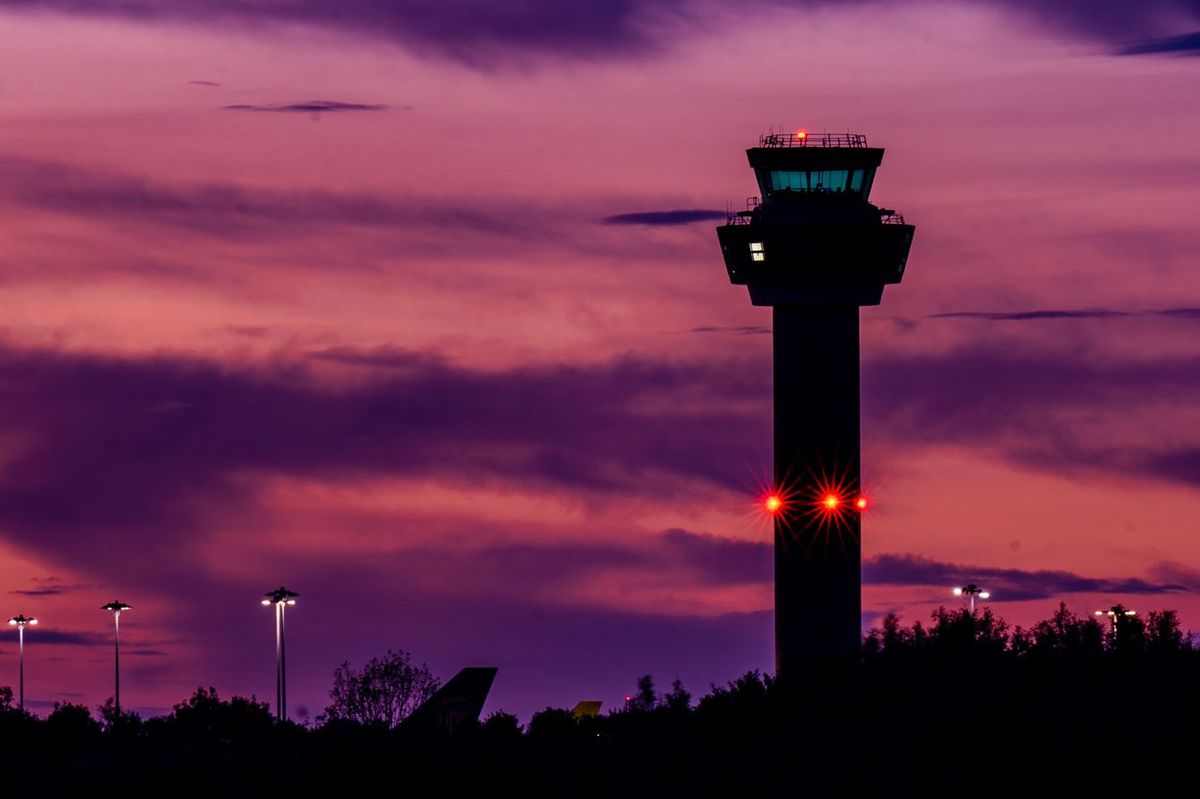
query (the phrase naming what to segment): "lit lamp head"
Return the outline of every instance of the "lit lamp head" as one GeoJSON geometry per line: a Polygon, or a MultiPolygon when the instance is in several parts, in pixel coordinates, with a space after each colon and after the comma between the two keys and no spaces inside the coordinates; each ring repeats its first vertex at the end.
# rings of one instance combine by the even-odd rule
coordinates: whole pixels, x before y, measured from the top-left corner
{"type": "Polygon", "coordinates": [[[32,626],[37,625],[38,621],[36,618],[30,617],[26,617],[23,615],[19,615],[8,619],[8,625],[23,628],[28,625],[32,626]]]}
{"type": "Polygon", "coordinates": [[[124,611],[132,609],[132,606],[120,601],[115,600],[105,605],[101,606],[101,609],[107,610],[118,614],[124,611]]]}
{"type": "Polygon", "coordinates": [[[953,595],[958,596],[972,596],[987,600],[990,596],[990,592],[974,584],[966,584],[966,585],[954,587],[952,590],[953,595]]]}
{"type": "Polygon", "coordinates": [[[267,593],[261,603],[264,607],[272,604],[292,606],[296,604],[295,597],[299,596],[298,592],[294,592],[282,587],[267,593]]]}

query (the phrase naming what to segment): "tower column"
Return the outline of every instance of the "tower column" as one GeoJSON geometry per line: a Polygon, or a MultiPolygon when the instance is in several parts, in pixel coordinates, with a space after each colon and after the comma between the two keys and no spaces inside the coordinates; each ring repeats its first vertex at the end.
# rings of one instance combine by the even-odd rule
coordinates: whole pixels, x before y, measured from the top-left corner
{"type": "Polygon", "coordinates": [[[851,304],[786,305],[773,308],[774,376],[774,479],[779,491],[787,498],[783,511],[775,516],[775,575],[776,675],[784,680],[809,669],[835,668],[856,658],[860,644],[861,536],[860,515],[853,505],[860,493],[859,307],[851,304]],[[828,496],[837,498],[837,507],[824,506],[828,496]]]}

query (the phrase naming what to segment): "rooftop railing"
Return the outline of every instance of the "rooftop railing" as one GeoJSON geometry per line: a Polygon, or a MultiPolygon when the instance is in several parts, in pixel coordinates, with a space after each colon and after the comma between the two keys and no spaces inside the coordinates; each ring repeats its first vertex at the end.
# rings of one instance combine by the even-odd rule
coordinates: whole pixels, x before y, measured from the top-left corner
{"type": "Polygon", "coordinates": [[[768,148],[811,147],[838,148],[864,148],[868,147],[865,135],[848,133],[808,133],[800,131],[792,133],[770,133],[760,136],[758,146],[768,148]]]}
{"type": "MultiPolygon", "coordinates": [[[[746,201],[744,210],[734,210],[731,203],[726,208],[727,217],[726,225],[742,225],[751,224],[754,213],[761,203],[760,197],[749,197],[746,201]]],[[[892,209],[879,209],[881,223],[891,225],[906,225],[905,219],[902,214],[892,209]]]]}

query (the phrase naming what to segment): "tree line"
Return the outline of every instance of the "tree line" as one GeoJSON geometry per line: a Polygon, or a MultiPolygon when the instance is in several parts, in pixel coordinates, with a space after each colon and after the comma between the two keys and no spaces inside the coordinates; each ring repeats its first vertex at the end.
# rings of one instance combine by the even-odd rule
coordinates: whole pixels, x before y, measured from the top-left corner
{"type": "Polygon", "coordinates": [[[638,678],[627,702],[605,714],[578,717],[567,709],[547,707],[524,725],[513,715],[499,711],[452,734],[414,733],[400,722],[438,686],[433,674],[399,650],[354,667],[346,662],[335,671],[329,706],[313,726],[274,722],[267,704],[242,697],[222,698],[211,688],[200,689],[165,716],[143,720],[106,703],[95,717],[80,705],[60,704],[44,721],[15,709],[10,689],[0,688],[0,763],[16,783],[63,791],[113,783],[137,791],[160,791],[176,785],[239,794],[284,787],[304,793],[370,790],[381,778],[411,794],[513,789],[536,795],[633,796],[763,792],[767,795],[974,794],[1020,790],[1142,795],[1174,788],[1200,741],[1194,720],[1200,712],[1200,653],[1172,610],[1121,618],[1114,626],[1060,607],[1050,617],[1027,628],[1012,627],[989,611],[937,609],[928,621],[904,624],[891,614],[864,637],[860,661],[849,672],[782,687],[769,675],[752,671],[695,699],[678,680],[660,692],[650,674],[638,678]]]}

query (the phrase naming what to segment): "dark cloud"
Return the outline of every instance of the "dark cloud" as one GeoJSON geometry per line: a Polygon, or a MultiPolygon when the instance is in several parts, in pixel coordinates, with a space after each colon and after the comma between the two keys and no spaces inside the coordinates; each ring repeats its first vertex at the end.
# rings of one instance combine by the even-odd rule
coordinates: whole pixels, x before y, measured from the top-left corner
{"type": "Polygon", "coordinates": [[[381,347],[366,349],[351,347],[334,347],[321,350],[315,350],[308,353],[310,359],[343,365],[390,369],[425,369],[440,366],[440,358],[432,354],[391,347],[381,347]]]}
{"type": "MultiPolygon", "coordinates": [[[[328,112],[365,111],[375,111],[386,110],[390,106],[379,104],[369,104],[322,100],[274,105],[236,104],[224,106],[226,110],[291,113],[301,113],[316,114],[328,112]]],[[[412,110],[411,106],[404,106],[399,110],[412,110]]]]}
{"type": "Polygon", "coordinates": [[[697,209],[677,209],[675,210],[626,213],[604,217],[602,223],[612,225],[678,226],[702,221],[725,220],[727,215],[724,211],[697,209]]]}
{"type": "Polygon", "coordinates": [[[1156,419],[1163,422],[1174,407],[1183,415],[1200,394],[1200,356],[1131,360],[1069,352],[1043,351],[1030,347],[982,344],[943,353],[893,355],[868,361],[863,370],[864,413],[884,436],[910,444],[950,443],[959,446],[983,446],[1026,465],[1047,469],[1106,469],[1115,473],[1181,480],[1200,486],[1189,448],[1200,448],[1200,442],[1189,441],[1181,427],[1181,439],[1166,443],[1154,440],[1114,447],[1095,435],[1095,419],[1106,414],[1127,421],[1138,408],[1158,407],[1156,419]],[[1073,419],[1089,419],[1089,423],[1074,424],[1073,419]]]}
{"type": "Polygon", "coordinates": [[[701,326],[690,329],[689,332],[698,333],[729,333],[739,335],[748,335],[769,334],[772,332],[771,328],[763,326],[701,326]]]}
{"type": "Polygon", "coordinates": [[[137,225],[158,224],[221,237],[275,235],[294,237],[304,230],[319,230],[321,225],[348,225],[413,231],[426,230],[439,241],[439,250],[446,248],[446,231],[458,229],[477,235],[521,238],[534,229],[545,235],[545,216],[531,212],[528,203],[505,203],[493,198],[436,199],[302,189],[283,190],[248,187],[232,183],[172,184],[132,175],[93,171],[65,164],[0,156],[0,189],[23,204],[48,211],[101,220],[118,220],[137,225]]]}
{"type": "Polygon", "coordinates": [[[188,83],[192,85],[202,86],[207,87],[218,87],[222,85],[221,83],[208,80],[189,80],[188,83]]]}
{"type": "Polygon", "coordinates": [[[1152,566],[1148,571],[1149,576],[1158,581],[1179,584],[1185,586],[1187,590],[1195,592],[1200,591],[1200,570],[1175,562],[1161,562],[1152,566]]]}
{"type": "Polygon", "coordinates": [[[674,529],[663,533],[662,540],[668,559],[694,569],[703,582],[714,584],[768,582],[771,578],[773,545],[766,541],[751,541],[691,533],[684,530],[674,529]]]}
{"type": "Polygon", "coordinates": [[[1200,443],[1191,447],[1185,447],[1166,452],[1149,454],[1143,461],[1143,468],[1151,474],[1191,485],[1200,487],[1200,443]]]}
{"type": "Polygon", "coordinates": [[[1188,55],[1200,55],[1200,31],[1187,34],[1150,39],[1129,44],[1118,49],[1118,53],[1122,55],[1163,54],[1188,55]]]}
{"type": "Polygon", "coordinates": [[[90,646],[100,644],[111,644],[111,638],[102,634],[49,629],[40,626],[27,629],[28,643],[32,643],[36,640],[36,645],[71,645],[90,646]]]}
{"type": "Polygon", "coordinates": [[[338,480],[377,475],[445,475],[466,482],[512,481],[593,492],[669,495],[700,485],[744,489],[743,464],[768,461],[768,370],[744,363],[671,363],[629,358],[592,366],[544,366],[489,372],[460,368],[429,354],[342,350],[317,356],[376,367],[368,380],[346,387],[324,385],[303,362],[244,372],[200,361],[162,357],[138,360],[0,349],[0,432],[19,434],[29,444],[5,462],[0,479],[0,527],[25,544],[82,560],[126,557],[143,564],[179,560],[180,546],[205,528],[204,513],[247,501],[246,474],[277,474],[338,480]],[[763,397],[758,413],[746,405],[745,397],[763,397]]]}
{"type": "Polygon", "coordinates": [[[1138,578],[1089,578],[1071,572],[1054,570],[1028,570],[963,565],[944,562],[913,554],[886,554],[867,559],[862,566],[864,583],[889,585],[936,586],[950,587],[968,582],[977,582],[992,592],[992,602],[1044,599],[1072,593],[1086,593],[1150,595],[1169,594],[1194,590],[1183,582],[1151,582],[1138,578]]]}
{"type": "MultiPolygon", "coordinates": [[[[435,4],[406,0],[343,0],[333,6],[322,0],[129,0],[117,4],[103,0],[0,0],[0,7],[129,18],[141,21],[178,20],[214,27],[243,29],[248,26],[304,24],[397,42],[419,53],[482,66],[548,55],[576,59],[656,52],[679,36],[678,27],[700,19],[710,20],[719,9],[701,0],[587,0],[565,3],[555,0],[526,0],[520,3],[498,3],[491,0],[448,0],[435,4]]],[[[1200,3],[1195,0],[1058,0],[1052,3],[1029,0],[977,0],[977,5],[1003,8],[1053,30],[1122,48],[1122,53],[1183,52],[1194,35],[1179,36],[1173,25],[1200,18],[1200,3]]],[[[754,0],[737,8],[741,15],[779,7],[824,8],[829,0],[754,0]]]]}
{"type": "Polygon", "coordinates": [[[1131,316],[1130,312],[1103,309],[1091,310],[1040,310],[1013,312],[971,312],[967,311],[932,314],[927,318],[961,318],[978,319],[994,321],[1019,321],[1053,319],[1097,319],[1120,318],[1131,316]]]}
{"type": "Polygon", "coordinates": [[[64,587],[59,587],[50,587],[31,589],[18,589],[9,591],[10,594],[32,597],[53,596],[63,594],[67,589],[64,587]]]}
{"type": "Polygon", "coordinates": [[[1091,309],[1056,310],[1052,309],[1002,312],[986,311],[960,311],[931,314],[926,318],[962,318],[995,321],[1028,321],[1070,319],[1118,319],[1140,317],[1162,317],[1188,319],[1200,319],[1200,308],[1192,307],[1137,310],[1091,309]]]}
{"type": "Polygon", "coordinates": [[[544,54],[578,58],[652,49],[656,38],[650,32],[653,21],[688,9],[692,3],[682,0],[663,0],[652,5],[632,0],[579,0],[567,4],[553,0],[526,0],[520,3],[497,3],[490,0],[448,0],[435,4],[406,0],[342,0],[333,6],[323,0],[135,0],[113,4],[104,0],[0,0],[0,7],[62,11],[66,13],[124,17],[139,20],[181,20],[213,27],[243,28],[247,25],[299,23],[397,42],[417,52],[466,63],[487,64],[499,59],[544,54]]]}

